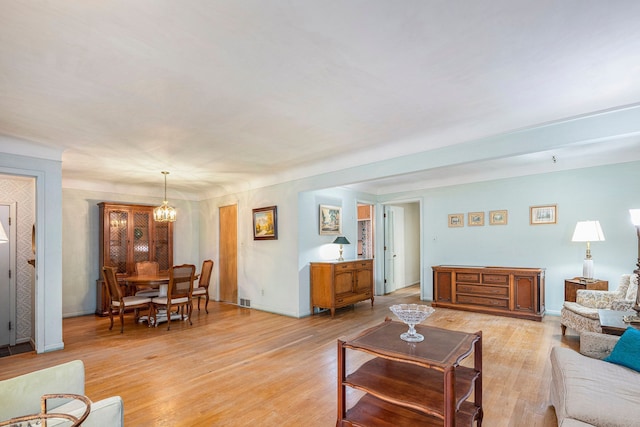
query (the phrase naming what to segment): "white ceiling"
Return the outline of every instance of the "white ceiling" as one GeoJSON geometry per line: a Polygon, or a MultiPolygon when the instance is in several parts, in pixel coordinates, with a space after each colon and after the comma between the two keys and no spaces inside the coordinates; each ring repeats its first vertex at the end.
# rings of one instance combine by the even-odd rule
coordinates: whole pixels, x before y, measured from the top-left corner
{"type": "MultiPolygon", "coordinates": [[[[214,0],[28,1],[0,0],[0,134],[63,150],[63,177],[67,186],[80,186],[109,180],[113,185],[141,185],[156,190],[163,180],[160,171],[169,170],[169,188],[195,194],[220,193],[285,178],[302,177],[467,142],[564,119],[640,102],[640,2],[633,0],[498,0],[476,1],[426,0],[214,0]]],[[[548,169],[552,154],[565,161],[565,168],[640,159],[639,142],[635,140],[599,147],[562,148],[478,163],[423,171],[411,176],[381,176],[355,187],[378,193],[508,175],[517,164],[519,173],[548,169]]]]}

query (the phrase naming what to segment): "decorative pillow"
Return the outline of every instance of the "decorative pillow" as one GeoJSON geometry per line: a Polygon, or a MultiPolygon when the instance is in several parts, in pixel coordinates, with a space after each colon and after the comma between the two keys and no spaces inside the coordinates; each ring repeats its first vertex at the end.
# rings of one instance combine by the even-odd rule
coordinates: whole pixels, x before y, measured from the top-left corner
{"type": "Polygon", "coordinates": [[[603,360],[627,367],[636,371],[640,372],[640,331],[632,327],[628,327],[614,347],[610,355],[603,360]]]}
{"type": "Polygon", "coordinates": [[[630,278],[630,282],[626,295],[625,300],[633,301],[635,302],[637,297],[638,287],[638,277],[636,274],[632,274],[630,278]]]}

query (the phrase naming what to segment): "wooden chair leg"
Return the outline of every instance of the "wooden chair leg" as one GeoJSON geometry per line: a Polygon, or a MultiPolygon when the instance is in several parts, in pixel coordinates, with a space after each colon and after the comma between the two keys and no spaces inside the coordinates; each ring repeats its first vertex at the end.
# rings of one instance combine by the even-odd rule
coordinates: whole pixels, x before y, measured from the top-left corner
{"type": "Polygon", "coordinates": [[[562,336],[564,336],[566,332],[567,327],[563,324],[561,324],[561,328],[562,336]]]}
{"type": "Polygon", "coordinates": [[[209,298],[208,289],[205,295],[205,311],[208,315],[208,308],[209,298]]]}
{"type": "Polygon", "coordinates": [[[124,329],[124,307],[120,307],[119,312],[120,321],[121,325],[121,331],[119,332],[123,333],[124,329]]]}
{"type": "Polygon", "coordinates": [[[110,304],[109,309],[110,325],[109,330],[112,330],[114,321],[113,320],[113,308],[110,304]]]}
{"type": "Polygon", "coordinates": [[[168,323],[167,331],[171,330],[170,329],[171,323],[171,306],[167,305],[166,307],[167,325],[168,323]]]}

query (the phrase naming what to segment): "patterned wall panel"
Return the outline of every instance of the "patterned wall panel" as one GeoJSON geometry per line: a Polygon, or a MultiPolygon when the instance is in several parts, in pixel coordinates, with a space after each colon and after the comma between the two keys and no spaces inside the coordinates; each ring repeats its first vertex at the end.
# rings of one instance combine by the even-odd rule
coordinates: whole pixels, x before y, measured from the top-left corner
{"type": "Polygon", "coordinates": [[[32,282],[35,272],[33,267],[28,264],[28,260],[33,259],[32,246],[32,228],[35,221],[35,179],[0,175],[0,200],[4,203],[16,203],[16,217],[15,222],[17,229],[16,259],[17,263],[16,280],[17,292],[16,321],[17,325],[16,342],[24,342],[34,338],[33,329],[33,293],[32,282]]]}

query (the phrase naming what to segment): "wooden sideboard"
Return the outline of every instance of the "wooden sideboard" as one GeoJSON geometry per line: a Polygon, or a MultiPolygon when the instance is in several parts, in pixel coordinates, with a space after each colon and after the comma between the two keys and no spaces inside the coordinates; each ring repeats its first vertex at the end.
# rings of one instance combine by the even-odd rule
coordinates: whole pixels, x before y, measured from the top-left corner
{"type": "Polygon", "coordinates": [[[433,306],[458,309],[541,321],[545,311],[544,298],[544,291],[545,269],[541,268],[483,267],[465,266],[433,266],[433,306]]]}
{"type": "Polygon", "coordinates": [[[310,262],[311,306],[311,315],[316,307],[330,309],[333,318],[336,309],[369,299],[374,303],[373,278],[373,259],[364,259],[363,260],[318,262],[310,262]]]}

